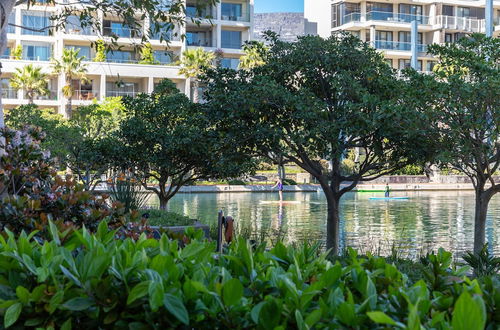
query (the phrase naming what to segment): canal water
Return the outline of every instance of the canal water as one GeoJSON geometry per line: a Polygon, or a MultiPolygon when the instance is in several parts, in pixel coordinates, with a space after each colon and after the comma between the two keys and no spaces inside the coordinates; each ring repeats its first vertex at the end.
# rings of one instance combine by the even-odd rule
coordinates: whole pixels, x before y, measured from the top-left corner
{"type": "MultiPolygon", "coordinates": [[[[345,195],[341,202],[341,248],[352,247],[364,252],[370,252],[388,256],[396,251],[400,257],[415,258],[442,247],[458,256],[473,248],[473,232],[474,196],[472,192],[449,191],[451,192],[415,192],[393,193],[394,196],[407,196],[410,200],[370,200],[370,197],[381,197],[381,193],[350,193],[345,195]]],[[[169,203],[169,210],[197,219],[206,224],[216,224],[218,210],[224,210],[225,214],[233,216],[237,223],[237,231],[252,235],[259,239],[266,239],[272,243],[279,238],[288,243],[299,243],[303,241],[316,241],[325,242],[327,205],[323,192],[309,192],[307,193],[284,193],[284,199],[294,203],[272,203],[278,199],[277,193],[218,193],[177,194],[169,203]]],[[[487,224],[486,237],[493,253],[500,256],[500,194],[491,200],[487,224]]],[[[158,204],[152,199],[152,205],[158,204]]]]}

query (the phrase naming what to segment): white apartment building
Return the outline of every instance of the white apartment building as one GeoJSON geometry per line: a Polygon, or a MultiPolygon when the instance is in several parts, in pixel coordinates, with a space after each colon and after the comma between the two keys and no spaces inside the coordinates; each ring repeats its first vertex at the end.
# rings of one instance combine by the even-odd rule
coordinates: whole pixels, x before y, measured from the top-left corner
{"type": "MultiPolygon", "coordinates": [[[[382,52],[389,63],[396,69],[401,69],[410,66],[411,54],[411,21],[418,21],[418,65],[418,71],[431,71],[435,63],[435,59],[426,53],[427,45],[434,43],[452,42],[467,34],[476,32],[485,33],[486,29],[485,12],[486,1],[448,0],[388,0],[382,1],[370,0],[305,0],[306,33],[327,37],[337,31],[350,31],[364,41],[370,42],[374,47],[382,52]]],[[[500,35],[500,1],[494,1],[493,6],[494,37],[500,35]]]]}
{"type": "MultiPolygon", "coordinates": [[[[18,5],[9,18],[9,22],[16,25],[8,27],[8,48],[2,56],[2,101],[6,109],[29,103],[23,92],[12,89],[9,81],[15,69],[30,64],[42,67],[44,72],[51,73],[50,58],[61,56],[63,48],[74,48],[80,50],[79,54],[86,57],[88,82],[73,81],[74,95],[72,99],[74,106],[89,104],[96,99],[100,101],[107,97],[122,96],[132,96],[142,92],[152,92],[156,84],[164,78],[170,79],[188,96],[192,95],[190,80],[179,74],[179,67],[174,64],[182,55],[183,51],[188,48],[202,47],[206,50],[222,53],[221,66],[237,68],[242,51],[241,47],[244,42],[251,40],[253,29],[253,0],[222,0],[212,8],[207,8],[201,17],[210,17],[210,19],[202,19],[201,24],[196,24],[192,18],[197,14],[195,5],[196,1],[186,0],[186,24],[169,34],[170,40],[167,48],[166,42],[160,42],[159,36],[150,36],[155,58],[161,65],[150,65],[138,64],[140,56],[135,45],[140,45],[142,35],[148,33],[151,22],[144,20],[143,29],[139,31],[128,28],[116,17],[100,14],[101,31],[95,31],[89,28],[83,28],[77,16],[70,16],[64,30],[58,30],[49,35],[49,31],[37,32],[21,27],[39,29],[49,26],[49,18],[53,13],[63,9],[58,5],[48,5],[42,0],[34,6],[18,5]],[[91,43],[100,40],[110,43],[112,35],[118,36],[117,42],[120,48],[107,54],[105,63],[93,61],[96,51],[91,47],[91,43]],[[18,45],[22,45],[22,59],[16,59],[10,54],[18,45]],[[185,40],[181,41],[180,34],[185,34],[185,40]]],[[[63,75],[51,75],[49,83],[50,95],[37,97],[34,103],[44,108],[52,108],[63,114],[67,102],[61,91],[65,83],[63,75]]]]}

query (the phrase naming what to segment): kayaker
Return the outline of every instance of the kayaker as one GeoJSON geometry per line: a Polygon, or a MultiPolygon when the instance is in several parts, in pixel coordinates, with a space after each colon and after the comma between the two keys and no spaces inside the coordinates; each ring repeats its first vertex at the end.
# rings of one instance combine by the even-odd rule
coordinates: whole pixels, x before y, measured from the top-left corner
{"type": "Polygon", "coordinates": [[[390,194],[390,188],[388,184],[389,183],[386,183],[385,192],[385,197],[388,198],[389,198],[390,194]]]}

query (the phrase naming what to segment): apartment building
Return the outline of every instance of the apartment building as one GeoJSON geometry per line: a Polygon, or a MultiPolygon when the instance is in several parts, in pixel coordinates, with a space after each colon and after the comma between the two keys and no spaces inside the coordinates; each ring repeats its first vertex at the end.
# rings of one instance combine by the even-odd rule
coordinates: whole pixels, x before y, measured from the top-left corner
{"type": "MultiPolygon", "coordinates": [[[[486,1],[446,0],[398,0],[378,1],[356,0],[305,0],[306,32],[326,37],[338,31],[348,31],[354,34],[364,41],[370,42],[374,47],[382,52],[390,65],[396,69],[402,69],[410,66],[411,54],[411,22],[416,20],[418,24],[417,50],[418,54],[418,71],[432,71],[436,59],[426,53],[428,44],[436,43],[453,42],[465,35],[476,32],[485,33],[486,29],[485,10],[486,1]]],[[[500,1],[494,1],[493,6],[494,37],[500,35],[500,1]]]]}
{"type": "MultiPolygon", "coordinates": [[[[29,103],[22,90],[18,92],[10,86],[10,79],[15,69],[30,64],[42,67],[44,72],[51,73],[50,59],[60,57],[65,47],[79,49],[79,54],[84,57],[88,68],[88,82],[73,81],[74,95],[71,102],[76,106],[89,104],[96,100],[102,101],[105,97],[124,96],[132,96],[142,92],[152,92],[156,84],[164,78],[170,79],[188,96],[192,95],[190,80],[179,74],[179,68],[175,63],[186,49],[199,47],[222,54],[221,65],[225,67],[238,68],[239,58],[243,53],[241,49],[243,42],[251,40],[253,29],[253,0],[222,0],[215,6],[206,9],[204,13],[197,12],[194,0],[186,0],[186,23],[165,35],[169,38],[168,48],[165,42],[160,42],[160,35],[149,36],[155,58],[159,65],[149,65],[139,64],[140,56],[136,46],[141,44],[141,37],[148,33],[150,25],[156,23],[144,19],[141,30],[131,30],[116,17],[101,13],[99,18],[102,30],[98,31],[82,26],[77,15],[69,17],[65,29],[54,31],[35,31],[50,25],[49,17],[62,9],[61,5],[48,5],[42,0],[34,6],[18,5],[8,19],[15,26],[8,26],[8,48],[2,56],[2,101],[6,109],[29,103]],[[90,45],[98,40],[111,43],[111,36],[116,36],[119,49],[107,53],[106,62],[94,62],[96,50],[90,45]],[[21,59],[15,59],[11,52],[19,46],[23,46],[21,59]],[[197,16],[202,22],[198,24],[192,19],[197,16]],[[182,33],[187,37],[181,42],[182,33]]],[[[66,101],[61,89],[65,84],[63,75],[51,75],[49,82],[50,95],[36,97],[35,103],[44,108],[52,108],[63,114],[66,101]]]]}

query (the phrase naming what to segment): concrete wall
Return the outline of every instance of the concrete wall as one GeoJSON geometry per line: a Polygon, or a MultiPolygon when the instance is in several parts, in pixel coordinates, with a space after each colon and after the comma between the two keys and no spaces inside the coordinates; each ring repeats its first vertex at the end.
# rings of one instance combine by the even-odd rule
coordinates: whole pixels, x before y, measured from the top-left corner
{"type": "Polygon", "coordinates": [[[306,34],[314,35],[318,35],[324,38],[330,37],[331,33],[331,0],[304,0],[304,8],[305,30],[306,34]]]}

